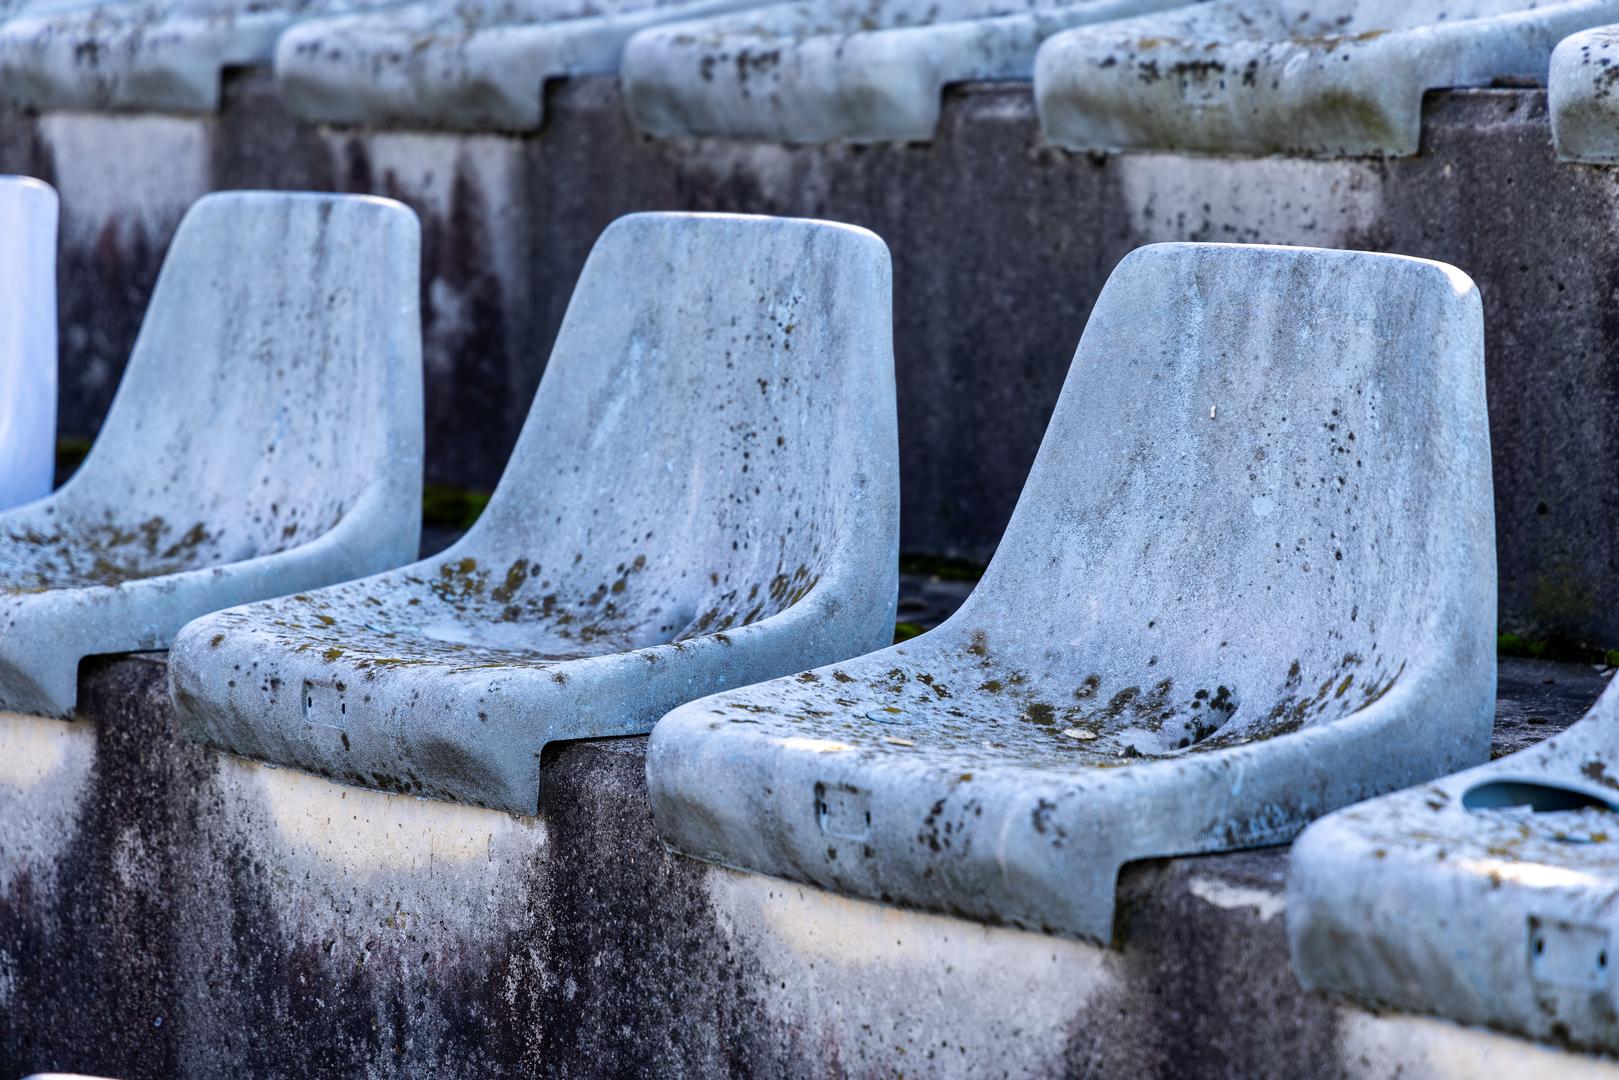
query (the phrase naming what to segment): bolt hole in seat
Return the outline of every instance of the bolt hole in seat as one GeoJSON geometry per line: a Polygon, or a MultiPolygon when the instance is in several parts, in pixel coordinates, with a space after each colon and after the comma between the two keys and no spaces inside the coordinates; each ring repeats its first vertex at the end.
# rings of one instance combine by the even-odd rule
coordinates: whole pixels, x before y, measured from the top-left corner
{"type": "Polygon", "coordinates": [[[1488,86],[1496,82],[1545,84],[1552,51],[1564,35],[1619,18],[1619,0],[1574,0],[1546,3],[1529,0],[1258,0],[1217,0],[1159,13],[1066,31],[1046,39],[1035,62],[1035,89],[1044,135],[1054,144],[1080,151],[1169,150],[1221,154],[1297,154],[1323,157],[1412,155],[1419,150],[1423,92],[1432,89],[1488,86]]]}
{"type": "Polygon", "coordinates": [[[0,176],[0,511],[37,499],[50,493],[54,467],[57,364],[55,279],[58,200],[54,189],[40,181],[21,176],[0,176]]]}
{"type": "Polygon", "coordinates": [[[655,820],[669,843],[696,856],[856,895],[1102,941],[1110,938],[1117,871],[1127,861],[1282,842],[1319,813],[1486,757],[1493,714],[1495,594],[1493,513],[1478,294],[1464,274],[1440,264],[1388,255],[1284,248],[1167,243],[1136,250],[1115,269],[1096,304],[1030,476],[992,564],[961,610],[936,630],[874,654],[694,702],[673,711],[653,730],[647,768],[655,820]]]}
{"type": "Polygon", "coordinates": [[[171,654],[172,689],[182,720],[193,737],[225,750],[347,782],[526,814],[537,813],[542,749],[552,741],[643,733],[667,710],[694,697],[866,653],[892,639],[897,589],[898,482],[889,259],[883,242],[864,230],[822,222],[694,214],[644,214],[620,219],[599,238],[581,275],[519,441],[485,512],[467,535],[442,555],[369,579],[215,614],[184,629],[171,654]]]}
{"type": "Polygon", "coordinates": [[[428,0],[312,19],[289,30],[276,45],[274,66],[281,94],[294,113],[316,121],[467,130],[533,131],[542,127],[545,83],[553,78],[618,73],[625,40],[646,27],[750,6],[754,0],[428,0]]]}
{"type": "Polygon", "coordinates": [[[633,120],[645,132],[665,136],[710,135],[792,142],[927,140],[935,135],[945,85],[978,80],[1032,80],[1035,53],[1043,38],[1063,29],[1175,6],[1179,0],[818,0],[804,3],[776,3],[705,19],[680,22],[638,33],[626,46],[623,67],[625,100],[633,120]]]}
{"type": "Polygon", "coordinates": [[[1294,965],[1304,985],[1364,1002],[1491,1027],[1594,1052],[1619,1053],[1619,987],[1611,977],[1609,960],[1619,938],[1619,682],[1615,680],[1580,722],[1543,743],[1478,768],[1342,810],[1311,826],[1294,845],[1287,888],[1288,924],[1294,965]]]}
{"type": "Polygon", "coordinates": [[[65,718],[74,709],[78,661],[87,655],[166,648],[176,630],[200,614],[242,602],[328,584],[401,564],[416,552],[420,528],[422,413],[418,289],[419,229],[414,214],[396,202],[368,197],[236,192],[207,196],[189,209],[175,234],[119,388],[88,457],[67,483],[49,497],[0,514],[0,709],[65,718]]]}

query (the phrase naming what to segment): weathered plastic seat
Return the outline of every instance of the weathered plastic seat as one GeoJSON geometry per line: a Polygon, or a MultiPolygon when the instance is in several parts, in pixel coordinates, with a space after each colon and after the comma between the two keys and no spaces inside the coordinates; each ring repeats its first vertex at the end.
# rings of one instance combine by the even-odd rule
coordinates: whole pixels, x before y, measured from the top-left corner
{"type": "Polygon", "coordinates": [[[793,142],[929,140],[937,127],[944,86],[969,80],[1031,80],[1036,49],[1046,36],[1066,28],[1172,6],[1180,0],[843,0],[783,4],[641,32],[626,47],[623,71],[626,101],[638,127],[656,135],[717,135],[793,142]]]}
{"type": "Polygon", "coordinates": [[[58,201],[54,188],[28,177],[0,176],[0,511],[42,497],[51,491],[54,467],[57,368],[55,280],[58,201]]]}
{"type": "Polygon", "coordinates": [[[1619,17],[1619,2],[1612,0],[1534,3],[1529,0],[1425,0],[1326,0],[1218,0],[1169,12],[1056,34],[1043,45],[1036,63],[1036,92],[1044,135],[1059,146],[1085,150],[1169,150],[1240,154],[1286,153],[1317,156],[1410,155],[1419,149],[1422,93],[1431,88],[1484,86],[1501,79],[1545,80],[1552,48],[1564,34],[1619,17]]]}
{"type": "Polygon", "coordinates": [[[389,0],[117,0],[91,4],[81,0],[33,0],[0,25],[0,94],[17,104],[42,109],[137,110],[211,113],[219,108],[222,74],[225,67],[268,63],[279,34],[298,20],[322,13],[362,8],[389,0]]]}
{"type": "Polygon", "coordinates": [[[1106,941],[1112,930],[1116,873],[1128,861],[1281,842],[1325,811],[1486,757],[1494,695],[1495,562],[1479,297],[1464,274],[1440,264],[1380,254],[1173,243],[1140,248],[1118,265],[1097,302],[1032,472],[992,564],[961,610],[935,631],[869,656],[693,702],[662,719],[652,735],[647,768],[654,815],[665,838],[682,851],[710,860],[915,907],[1106,941]]]}
{"type": "Polygon", "coordinates": [[[193,206],[177,230],[121,384],[90,454],[71,479],[50,497],[0,515],[0,709],[64,717],[74,710],[78,662],[87,655],[164,648],[183,623],[211,610],[368,574],[411,558],[419,540],[422,424],[417,223],[411,211],[386,199],[245,192],[210,195],[193,206]]]}
{"type": "Polygon", "coordinates": [[[444,553],[408,568],[330,589],[219,613],[186,627],[170,656],[175,701],[192,736],[219,748],[345,781],[528,814],[537,812],[542,748],[555,740],[643,733],[671,707],[695,697],[866,652],[892,639],[897,583],[898,488],[888,255],[882,242],[864,230],[807,220],[650,213],[621,219],[603,234],[586,264],[516,449],[486,511],[465,538],[444,553]]]}
{"type": "Polygon", "coordinates": [[[1552,54],[1548,84],[1553,139],[1560,159],[1597,164],[1619,164],[1619,93],[1615,92],[1619,74],[1619,26],[1604,26],[1575,34],[1563,40],[1552,54]]]}
{"type": "Polygon", "coordinates": [[[317,20],[288,32],[276,49],[275,68],[283,96],[292,110],[311,120],[458,129],[535,130],[542,124],[544,82],[557,77],[617,73],[624,41],[637,31],[660,22],[746,7],[753,0],[431,0],[376,12],[317,20]]]}
{"type": "Polygon", "coordinates": [[[1293,846],[1287,896],[1288,924],[1295,966],[1305,986],[1611,1054],[1619,1052],[1619,1026],[1615,1022],[1619,959],[1619,684],[1616,680],[1580,723],[1543,743],[1487,765],[1341,811],[1313,825],[1293,846]]]}

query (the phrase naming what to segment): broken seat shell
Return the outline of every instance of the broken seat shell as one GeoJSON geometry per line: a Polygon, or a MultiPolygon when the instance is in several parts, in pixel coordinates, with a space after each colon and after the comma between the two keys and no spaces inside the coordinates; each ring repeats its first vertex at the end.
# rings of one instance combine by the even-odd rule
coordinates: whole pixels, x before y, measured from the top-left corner
{"type": "Polygon", "coordinates": [[[668,709],[697,696],[861,654],[891,640],[897,587],[898,474],[888,255],[882,241],[864,230],[809,220],[650,213],[621,219],[602,234],[584,268],[517,446],[486,510],[465,538],[437,557],[366,580],[219,613],[186,627],[172,650],[170,672],[179,715],[192,737],[225,750],[347,782],[527,814],[538,811],[542,750],[550,741],[645,733],[668,709]]]}
{"type": "Polygon", "coordinates": [[[18,176],[0,176],[0,511],[48,495],[54,474],[57,368],[55,277],[58,200],[55,190],[39,180],[18,176]]]}
{"type": "Polygon", "coordinates": [[[163,648],[186,621],[219,608],[368,574],[411,558],[419,541],[422,425],[417,220],[398,202],[365,197],[242,192],[207,196],[191,207],[176,232],[120,386],[87,459],[52,496],[0,514],[0,709],[62,717],[74,710],[78,662],[88,655],[163,648]]]}
{"type": "Polygon", "coordinates": [[[1619,0],[1537,3],[1526,0],[1217,0],[1175,10],[1057,34],[1045,41],[1036,62],[1036,95],[1044,134],[1054,144],[1079,151],[1174,150],[1220,154],[1293,154],[1322,157],[1414,154],[1419,150],[1422,96],[1427,89],[1486,86],[1506,78],[1544,84],[1553,47],[1568,33],[1619,18],[1619,0]]]}
{"type": "Polygon", "coordinates": [[[712,861],[909,906],[1103,941],[1111,936],[1117,872],[1128,861],[1278,843],[1322,812],[1484,759],[1493,717],[1495,594],[1493,515],[1479,296],[1464,274],[1440,264],[1386,255],[1302,249],[1167,243],[1136,250],[1115,269],[1096,304],[1033,469],[991,565],[962,608],[936,630],[872,655],[689,703],[661,720],[651,738],[646,772],[657,826],[675,848],[712,861]]]}
{"type": "Polygon", "coordinates": [[[1035,52],[1044,37],[1066,28],[1171,7],[1181,0],[841,0],[826,2],[784,3],[642,31],[627,44],[623,66],[624,96],[632,117],[641,130],[662,136],[711,135],[792,142],[926,140],[935,134],[945,85],[977,80],[1032,80],[1035,52]]]}
{"type": "Polygon", "coordinates": [[[1536,746],[1475,769],[1346,809],[1317,822],[1298,839],[1291,856],[1287,896],[1288,926],[1296,971],[1305,985],[1364,1001],[1610,1054],[1619,1053],[1619,817],[1619,684],[1616,679],[1580,723],[1536,746]]]}

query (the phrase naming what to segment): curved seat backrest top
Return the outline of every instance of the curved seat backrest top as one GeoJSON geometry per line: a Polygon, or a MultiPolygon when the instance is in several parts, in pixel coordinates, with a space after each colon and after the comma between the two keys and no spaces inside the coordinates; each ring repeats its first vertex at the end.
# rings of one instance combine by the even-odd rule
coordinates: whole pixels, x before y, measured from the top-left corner
{"type": "MultiPolygon", "coordinates": [[[[795,34],[852,33],[923,26],[957,20],[984,19],[1044,12],[1059,8],[1077,6],[1083,0],[843,0],[834,3],[792,2],[761,5],[733,15],[693,24],[690,31],[701,38],[706,30],[738,35],[754,24],[764,31],[788,29],[795,34]]],[[[766,39],[759,44],[768,48],[771,43],[766,39]]]]}
{"type": "Polygon", "coordinates": [[[981,583],[941,633],[973,634],[973,649],[1042,658],[1030,685],[1060,687],[1110,719],[1218,703],[1235,716],[1197,749],[1208,750],[1343,717],[1420,675],[1427,656],[1492,649],[1475,623],[1481,582],[1468,568],[1493,564],[1493,534],[1467,526],[1490,501],[1484,401],[1480,301],[1469,279],[1449,266],[1386,255],[1306,249],[1167,244],[1138,249],[1111,276],[1094,309],[1044,442],[1005,535],[981,583]]]}
{"type": "Polygon", "coordinates": [[[365,197],[235,191],[207,196],[189,210],[173,239],[120,387],[89,456],[52,504],[80,528],[138,517],[143,547],[168,553],[185,568],[243,560],[303,545],[336,526],[364,500],[411,500],[410,469],[382,465],[420,457],[420,379],[385,377],[394,366],[417,363],[416,275],[419,243],[416,217],[396,202],[365,197]]]}
{"type": "Polygon", "coordinates": [[[1323,46],[1338,38],[1372,40],[1384,33],[1395,33],[1433,25],[1453,25],[1476,19],[1504,16],[1538,9],[1581,6],[1564,2],[1543,3],[1532,0],[1487,0],[1407,2],[1396,0],[1328,0],[1322,4],[1299,0],[1273,0],[1263,3],[1228,2],[1192,5],[1153,16],[1165,28],[1179,21],[1196,37],[1206,38],[1217,32],[1237,40],[1250,39],[1323,46]]]}
{"type": "Polygon", "coordinates": [[[51,490],[54,467],[57,369],[55,280],[58,198],[51,186],[32,178],[0,175],[0,510],[44,496],[51,490]]]}
{"type": "Polygon", "coordinates": [[[897,437],[892,410],[870,409],[864,401],[892,399],[889,259],[884,242],[865,230],[819,222],[718,215],[640,214],[615,221],[595,245],[574,292],[524,430],[487,510],[453,553],[476,561],[466,570],[512,586],[543,575],[558,595],[601,593],[622,625],[599,630],[632,635],[634,647],[709,634],[765,619],[807,595],[831,571],[871,581],[857,569],[890,562],[898,526],[889,507],[896,507],[897,437]],[[616,579],[601,582],[602,567],[616,568],[616,579]]]}

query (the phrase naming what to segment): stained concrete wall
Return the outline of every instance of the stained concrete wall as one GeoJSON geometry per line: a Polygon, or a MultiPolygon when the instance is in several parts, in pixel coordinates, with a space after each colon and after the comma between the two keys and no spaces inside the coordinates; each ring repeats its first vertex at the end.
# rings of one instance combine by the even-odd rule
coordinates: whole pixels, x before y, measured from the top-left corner
{"type": "Polygon", "coordinates": [[[1058,152],[1041,142],[1027,86],[968,86],[949,95],[938,139],[930,144],[799,148],[702,140],[651,140],[632,131],[610,77],[552,84],[544,131],[528,138],[387,132],[307,126],[286,114],[265,71],[233,72],[219,118],[0,114],[0,170],[33,172],[59,185],[63,196],[61,425],[65,434],[89,436],[107,405],[169,235],[186,205],[218,187],[301,187],[382,193],[403,199],[423,214],[430,479],[466,486],[491,486],[517,433],[579,268],[599,231],[618,214],[645,209],[729,210],[830,217],[872,227],[894,250],[902,450],[903,548],[983,562],[994,548],[1036,449],[1092,302],[1115,262],[1142,242],[1182,239],[1293,243],[1393,251],[1452,262],[1475,277],[1485,300],[1504,629],[1619,647],[1619,306],[1619,170],[1556,161],[1543,90],[1461,90],[1428,96],[1421,155],[1385,161],[1224,160],[1143,153],[1107,158],[1058,152]]]}
{"type": "MultiPolygon", "coordinates": [[[[1287,964],[1284,849],[1145,863],[1127,868],[1114,949],[847,900],[791,883],[728,871],[669,853],[652,832],[644,787],[644,738],[575,743],[553,752],[540,817],[527,818],[352,788],[199,749],[178,736],[159,655],[87,663],[80,685],[81,718],[71,723],[0,714],[0,1077],[47,1069],[166,1080],[196,1077],[814,1076],[1453,1077],[1617,1077],[1619,1065],[1426,1019],[1372,1014],[1302,993],[1287,964]]],[[[1586,671],[1520,663],[1499,730],[1554,732],[1579,714],[1602,683],[1586,671]]]]}

